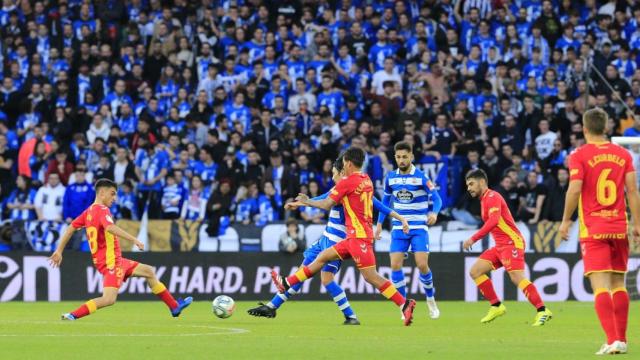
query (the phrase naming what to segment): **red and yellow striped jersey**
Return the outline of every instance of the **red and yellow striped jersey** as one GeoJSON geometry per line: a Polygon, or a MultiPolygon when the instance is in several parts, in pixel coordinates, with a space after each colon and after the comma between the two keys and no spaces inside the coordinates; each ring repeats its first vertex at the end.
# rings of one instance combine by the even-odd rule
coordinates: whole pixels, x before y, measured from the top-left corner
{"type": "Polygon", "coordinates": [[[632,159],[628,151],[623,147],[608,142],[596,144],[586,144],[575,150],[569,158],[570,181],[583,181],[578,206],[580,238],[607,239],[626,238],[627,226],[625,191],[625,179],[627,173],[635,171],[632,159]]]}
{"type": "Polygon", "coordinates": [[[332,190],[329,196],[335,202],[343,205],[346,220],[347,238],[369,239],[373,241],[372,217],[373,211],[373,185],[368,175],[360,173],[355,173],[340,180],[332,190]]]}
{"type": "Polygon", "coordinates": [[[517,249],[524,249],[525,245],[524,238],[517,227],[508,207],[503,197],[498,193],[489,188],[481,197],[481,214],[482,218],[485,223],[471,238],[474,242],[480,240],[490,232],[493,236],[497,247],[509,246],[513,246],[517,249]]]}
{"type": "Polygon", "coordinates": [[[107,226],[114,224],[109,208],[103,205],[97,204],[93,204],[76,218],[70,225],[77,229],[84,227],[86,231],[94,264],[99,271],[112,270],[121,262],[121,251],[118,239],[115,235],[106,231],[107,226]]]}

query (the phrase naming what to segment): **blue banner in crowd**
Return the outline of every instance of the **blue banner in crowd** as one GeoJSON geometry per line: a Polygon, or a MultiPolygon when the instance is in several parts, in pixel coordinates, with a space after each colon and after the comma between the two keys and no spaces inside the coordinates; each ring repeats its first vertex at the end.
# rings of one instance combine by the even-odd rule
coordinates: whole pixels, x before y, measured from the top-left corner
{"type": "Polygon", "coordinates": [[[450,161],[448,157],[444,156],[438,159],[432,156],[423,156],[415,165],[423,171],[436,185],[440,196],[442,200],[443,207],[448,207],[454,204],[454,202],[457,196],[452,196],[452,189],[455,189],[459,187],[456,181],[451,182],[450,179],[453,179],[449,176],[450,166],[450,161]]]}

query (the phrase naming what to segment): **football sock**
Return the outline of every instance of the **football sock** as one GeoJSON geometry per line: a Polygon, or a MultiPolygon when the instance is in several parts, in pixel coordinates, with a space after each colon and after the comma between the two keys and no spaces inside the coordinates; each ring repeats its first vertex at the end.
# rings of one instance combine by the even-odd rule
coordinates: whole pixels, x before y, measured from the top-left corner
{"type": "Polygon", "coordinates": [[[489,301],[491,305],[496,306],[500,305],[500,301],[494,289],[491,279],[486,275],[482,275],[474,280],[476,285],[481,293],[485,298],[485,299],[489,301]]]}
{"type": "Polygon", "coordinates": [[[404,274],[402,269],[398,270],[396,270],[392,271],[391,278],[393,285],[397,290],[403,297],[406,297],[406,284],[404,274]]]}
{"type": "Polygon", "coordinates": [[[518,287],[524,294],[532,305],[539,311],[541,311],[540,308],[544,307],[544,303],[541,298],[534,284],[527,279],[523,279],[518,285],[518,287]]]}
{"type": "Polygon", "coordinates": [[[614,308],[614,312],[617,335],[619,341],[626,342],[626,334],[628,318],[629,308],[629,296],[626,289],[624,287],[612,289],[612,300],[614,308]]]}
{"type": "Polygon", "coordinates": [[[345,317],[350,318],[356,318],[356,315],[351,307],[349,302],[343,289],[334,281],[333,281],[328,284],[325,287],[339,308],[343,313],[345,317]]]}
{"type": "Polygon", "coordinates": [[[299,283],[294,285],[290,288],[284,293],[276,293],[271,301],[265,305],[273,309],[277,309],[292,296],[296,294],[301,288],[303,284],[299,283]]]}
{"type": "Polygon", "coordinates": [[[602,327],[607,337],[607,344],[611,344],[617,340],[616,327],[616,323],[614,313],[614,306],[611,295],[608,289],[600,288],[595,290],[594,294],[595,296],[595,309],[602,327]]]}
{"type": "Polygon", "coordinates": [[[291,286],[300,283],[312,277],[315,274],[306,266],[301,266],[294,274],[287,277],[286,280],[290,287],[291,286]]]}
{"type": "Polygon", "coordinates": [[[432,272],[430,271],[425,274],[420,274],[419,278],[423,286],[426,296],[428,300],[433,300],[435,290],[433,285],[432,272]]]}
{"type": "Polygon", "coordinates": [[[159,282],[153,286],[152,291],[156,296],[160,299],[172,310],[178,307],[178,304],[171,294],[168,290],[163,283],[159,282]]]}
{"type": "Polygon", "coordinates": [[[404,296],[401,295],[393,285],[392,282],[387,280],[378,290],[383,296],[392,301],[397,305],[402,308],[406,300],[404,296]]]}
{"type": "Polygon", "coordinates": [[[76,319],[78,319],[91,314],[95,312],[97,310],[97,306],[94,300],[89,300],[87,302],[71,313],[76,319]]]}

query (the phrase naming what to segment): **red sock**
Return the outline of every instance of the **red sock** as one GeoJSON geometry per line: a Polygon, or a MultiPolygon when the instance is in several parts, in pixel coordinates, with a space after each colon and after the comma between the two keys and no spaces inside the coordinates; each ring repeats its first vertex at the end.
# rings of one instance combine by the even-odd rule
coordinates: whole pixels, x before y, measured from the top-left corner
{"type": "Polygon", "coordinates": [[[71,313],[76,319],[82,318],[83,317],[89,315],[97,310],[97,306],[93,300],[92,300],[87,301],[87,302],[71,313]]]}
{"type": "Polygon", "coordinates": [[[617,339],[616,329],[616,325],[614,313],[614,306],[611,295],[608,289],[595,289],[595,309],[602,327],[607,337],[607,343],[611,344],[617,339]]]}
{"type": "Polygon", "coordinates": [[[617,335],[619,341],[626,342],[626,334],[628,318],[629,306],[629,297],[626,289],[622,287],[623,288],[617,288],[612,290],[612,297],[617,335]]]}
{"type": "Polygon", "coordinates": [[[164,284],[160,283],[158,283],[152,288],[152,292],[159,298],[172,310],[176,308],[177,308],[178,304],[171,294],[166,288],[164,284]]]}
{"type": "Polygon", "coordinates": [[[400,294],[390,281],[387,280],[382,286],[378,289],[382,295],[394,302],[394,303],[400,307],[404,306],[406,301],[405,297],[400,294]]]}
{"type": "Polygon", "coordinates": [[[306,266],[301,266],[295,273],[291,275],[286,278],[288,284],[291,286],[304,281],[313,276],[315,274],[306,266]]]}
{"type": "Polygon", "coordinates": [[[481,293],[485,298],[485,299],[489,301],[491,305],[498,303],[500,300],[495,292],[491,279],[486,275],[482,275],[474,280],[477,286],[481,293]]]}
{"type": "Polygon", "coordinates": [[[527,298],[532,305],[537,309],[541,308],[544,304],[534,284],[527,279],[523,279],[518,285],[518,286],[527,298]]]}

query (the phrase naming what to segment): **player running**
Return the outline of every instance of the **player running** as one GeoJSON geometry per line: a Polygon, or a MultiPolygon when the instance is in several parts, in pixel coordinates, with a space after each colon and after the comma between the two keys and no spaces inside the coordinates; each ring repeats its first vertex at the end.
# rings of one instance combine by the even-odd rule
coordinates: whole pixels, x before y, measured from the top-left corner
{"type": "Polygon", "coordinates": [[[570,181],[566,196],[563,218],[559,231],[563,239],[567,239],[572,217],[577,206],[579,218],[579,238],[584,265],[584,275],[589,278],[595,297],[595,310],[607,339],[596,355],[627,353],[626,335],[629,306],[629,298],[625,285],[625,276],[629,254],[628,225],[626,214],[625,193],[634,222],[632,231],[636,242],[640,233],[640,196],[638,192],[636,175],[630,154],[623,148],[607,141],[605,134],[608,117],[605,111],[597,108],[586,111],[583,117],[583,131],[587,143],[574,151],[569,157],[570,181]]]}
{"type": "Polygon", "coordinates": [[[495,241],[495,246],[483,252],[480,257],[473,265],[469,272],[483,296],[490,302],[491,306],[486,316],[481,319],[481,323],[487,323],[506,313],[506,307],[502,303],[495,292],[491,279],[485,274],[504,266],[512,281],[524,294],[532,305],[538,310],[532,326],[543,326],[552,318],[552,312],[546,308],[534,284],[529,281],[524,275],[525,263],[525,244],[524,239],[516,225],[503,197],[498,193],[488,188],[487,174],[481,169],[470,171],[466,176],[467,189],[472,197],[481,197],[481,215],[485,224],[469,239],[464,242],[462,247],[466,250],[470,250],[474,243],[491,233],[495,241]]]}
{"type": "MultiPolygon", "coordinates": [[[[406,286],[404,273],[402,269],[405,254],[411,247],[420,274],[419,278],[424,288],[430,318],[435,319],[439,318],[440,312],[435,301],[432,273],[428,267],[429,246],[428,225],[432,225],[436,222],[442,203],[441,199],[433,184],[424,173],[412,165],[413,156],[411,143],[399,142],[394,145],[395,158],[398,169],[387,174],[384,185],[384,196],[382,201],[384,205],[389,206],[409,221],[409,233],[405,234],[401,231],[402,227],[398,221],[392,221],[390,253],[390,259],[392,271],[391,278],[393,284],[402,295],[406,297],[406,286]],[[433,205],[432,212],[428,208],[428,195],[432,195],[433,205]]],[[[386,214],[380,212],[375,234],[375,238],[379,240],[386,214]]]]}
{"type": "MultiPolygon", "coordinates": [[[[321,238],[305,251],[302,266],[306,266],[313,262],[322,251],[335,245],[346,238],[344,210],[343,205],[336,205],[329,211],[329,219],[321,238]]],[[[341,310],[345,318],[344,325],[361,325],[349,302],[343,289],[334,281],[335,275],[341,268],[342,260],[335,260],[327,263],[321,270],[321,282],[341,310]]],[[[276,310],[302,287],[302,283],[298,283],[285,292],[276,294],[268,304],[259,303],[258,307],[248,310],[249,314],[254,316],[272,318],[276,317],[276,310]]],[[[398,220],[408,228],[408,222],[396,212],[385,206],[374,197],[373,202],[374,208],[398,220]]],[[[342,155],[333,163],[333,179],[336,184],[344,176],[342,155]]],[[[304,205],[299,201],[286,204],[286,209],[295,209],[304,205]]],[[[325,194],[314,198],[311,200],[322,200],[328,197],[330,191],[325,194]]]]}
{"type": "Polygon", "coordinates": [[[152,267],[122,257],[118,237],[125,238],[133,242],[141,251],[145,246],[133,236],[129,234],[113,223],[113,219],[109,210],[116,197],[117,185],[109,179],[100,179],[95,183],[96,197],[95,202],[72,222],[62,236],[56,250],[49,259],[53,267],[60,267],[62,260],[62,254],[73,233],[81,228],[86,228],[87,235],[94,264],[99,272],[103,275],[103,296],[88,301],[73,312],[62,315],[62,320],[76,320],[93,313],[98,309],[115,304],[120,286],[130,277],[144,277],[153,293],[163,301],[169,308],[173,317],[178,317],[183,310],[193,302],[191,297],[175,300],[168,290],[157,278],[152,267]]]}
{"type": "Polygon", "coordinates": [[[307,266],[302,266],[293,275],[284,278],[272,270],[272,277],[275,285],[281,293],[285,293],[293,286],[310,278],[323,268],[325,264],[331,261],[353,258],[357,267],[366,281],[377,288],[384,296],[392,301],[402,309],[405,326],[409,326],[413,318],[413,312],[416,302],[412,299],[407,300],[403,295],[399,293],[390,281],[380,276],[376,270],[376,264],[373,243],[372,215],[373,211],[373,185],[368,175],[362,173],[361,169],[366,155],[363,150],[351,146],[343,155],[345,177],[339,181],[326,199],[317,201],[310,200],[305,195],[299,195],[296,200],[307,206],[311,206],[328,210],[338,204],[342,204],[345,210],[347,239],[321,252],[315,260],[307,266]]]}

